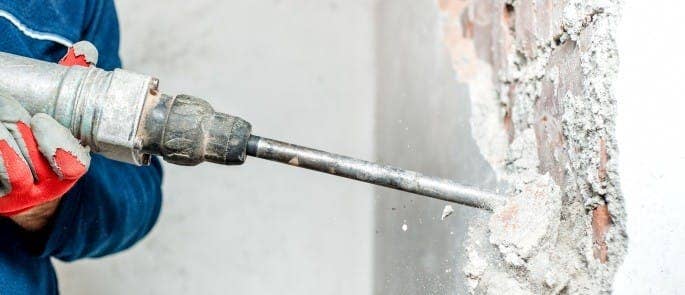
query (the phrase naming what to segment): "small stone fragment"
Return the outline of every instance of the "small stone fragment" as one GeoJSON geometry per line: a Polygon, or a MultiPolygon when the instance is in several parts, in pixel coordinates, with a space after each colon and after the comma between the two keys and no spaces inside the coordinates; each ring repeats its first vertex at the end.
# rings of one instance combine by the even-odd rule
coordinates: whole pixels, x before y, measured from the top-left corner
{"type": "Polygon", "coordinates": [[[450,205],[446,205],[443,209],[441,217],[441,220],[445,220],[445,218],[451,215],[454,211],[453,207],[450,205]]]}

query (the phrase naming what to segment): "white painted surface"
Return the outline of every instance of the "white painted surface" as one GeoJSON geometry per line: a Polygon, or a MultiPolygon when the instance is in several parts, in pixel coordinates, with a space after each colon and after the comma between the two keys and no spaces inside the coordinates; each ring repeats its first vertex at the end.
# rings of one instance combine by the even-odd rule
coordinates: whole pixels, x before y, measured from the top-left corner
{"type": "MultiPolygon", "coordinates": [[[[371,292],[372,212],[373,191],[371,186],[250,158],[243,167],[222,167],[208,164],[190,168],[166,166],[165,195],[162,215],[155,229],[143,242],[126,252],[102,259],[57,265],[63,294],[367,294],[371,292]]],[[[184,92],[206,98],[219,110],[242,116],[253,123],[254,133],[368,159],[373,156],[374,56],[373,45],[373,8],[371,0],[296,1],[264,0],[143,1],[117,0],[120,13],[123,40],[121,54],[127,68],[156,75],[161,79],[161,89],[170,93],[184,92]]]]}
{"type": "Polygon", "coordinates": [[[685,60],[685,36],[682,32],[681,18],[685,3],[678,1],[660,0],[656,1],[626,1],[623,17],[618,36],[621,64],[617,86],[618,110],[618,134],[621,183],[626,200],[628,219],[629,248],[627,257],[615,280],[615,294],[679,294],[685,290],[685,206],[685,175],[683,171],[685,164],[685,99],[683,95],[685,60]]]}

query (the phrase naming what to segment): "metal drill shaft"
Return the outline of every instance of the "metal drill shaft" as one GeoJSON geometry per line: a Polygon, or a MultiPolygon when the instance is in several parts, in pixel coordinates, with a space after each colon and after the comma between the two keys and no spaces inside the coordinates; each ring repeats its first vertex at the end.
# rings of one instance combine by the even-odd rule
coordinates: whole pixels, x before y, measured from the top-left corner
{"type": "Polygon", "coordinates": [[[491,211],[496,207],[502,204],[505,200],[503,196],[462,185],[450,180],[426,176],[415,172],[335,154],[252,135],[248,141],[247,155],[334,175],[348,178],[442,200],[491,211]]]}

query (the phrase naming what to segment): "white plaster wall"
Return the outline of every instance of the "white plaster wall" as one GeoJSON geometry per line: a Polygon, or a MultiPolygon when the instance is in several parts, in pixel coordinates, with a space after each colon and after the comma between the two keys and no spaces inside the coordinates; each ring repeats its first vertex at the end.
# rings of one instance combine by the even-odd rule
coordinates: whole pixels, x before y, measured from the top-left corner
{"type": "MultiPolygon", "coordinates": [[[[250,158],[243,167],[222,167],[209,164],[191,168],[166,166],[165,195],[162,215],[155,229],[145,240],[129,251],[102,259],[57,265],[61,289],[63,294],[367,294],[371,292],[372,218],[373,191],[371,186],[250,158]]],[[[123,40],[121,54],[127,68],[159,76],[162,90],[171,93],[184,92],[207,98],[219,110],[242,116],[253,123],[254,133],[368,159],[373,158],[374,56],[372,0],[293,0],[212,0],[192,1],[172,0],[118,0],[123,40]]]]}
{"type": "Polygon", "coordinates": [[[644,1],[626,1],[618,38],[621,63],[617,84],[618,114],[617,131],[618,135],[621,183],[626,200],[628,219],[629,248],[627,257],[615,280],[615,294],[679,294],[685,290],[685,273],[682,268],[685,262],[685,191],[683,167],[685,167],[685,114],[685,99],[683,95],[685,60],[685,35],[682,31],[682,13],[685,9],[685,2],[670,0],[644,1]]]}

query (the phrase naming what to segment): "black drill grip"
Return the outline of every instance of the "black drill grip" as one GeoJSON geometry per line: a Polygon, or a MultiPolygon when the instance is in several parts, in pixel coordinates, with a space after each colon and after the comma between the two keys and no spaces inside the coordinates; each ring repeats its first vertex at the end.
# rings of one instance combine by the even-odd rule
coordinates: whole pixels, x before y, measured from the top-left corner
{"type": "Polygon", "coordinates": [[[203,99],[187,95],[179,95],[174,97],[163,96],[157,105],[149,114],[144,125],[147,132],[147,137],[144,144],[144,150],[149,153],[160,155],[168,162],[181,165],[196,165],[205,161],[227,165],[239,165],[245,162],[247,144],[251,131],[251,125],[241,118],[217,112],[203,99]]]}

